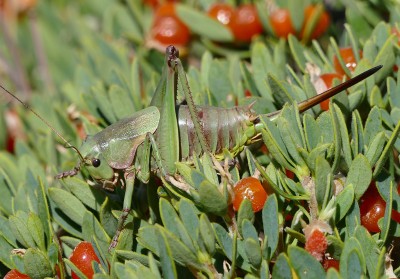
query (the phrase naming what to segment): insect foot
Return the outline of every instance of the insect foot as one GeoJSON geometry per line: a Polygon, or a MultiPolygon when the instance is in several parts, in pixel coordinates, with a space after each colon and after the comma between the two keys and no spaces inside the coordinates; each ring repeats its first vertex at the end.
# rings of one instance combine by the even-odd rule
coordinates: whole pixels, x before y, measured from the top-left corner
{"type": "Polygon", "coordinates": [[[75,166],[72,170],[62,172],[62,173],[57,174],[54,178],[57,179],[62,179],[68,177],[72,177],[76,175],[77,175],[80,170],[80,165],[77,165],[79,166],[75,166]]]}

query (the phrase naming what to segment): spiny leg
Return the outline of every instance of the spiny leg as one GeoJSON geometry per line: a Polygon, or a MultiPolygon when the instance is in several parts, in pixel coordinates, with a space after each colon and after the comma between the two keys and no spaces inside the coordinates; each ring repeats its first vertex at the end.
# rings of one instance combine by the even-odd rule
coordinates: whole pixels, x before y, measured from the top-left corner
{"type": "Polygon", "coordinates": [[[138,147],[136,154],[137,162],[135,161],[136,162],[135,167],[137,170],[137,178],[144,183],[147,184],[150,178],[150,158],[151,146],[150,141],[147,135],[146,136],[146,137],[142,144],[138,147]]]}
{"type": "Polygon", "coordinates": [[[134,171],[127,173],[125,180],[126,180],[126,186],[123,204],[122,214],[120,216],[118,220],[117,229],[108,250],[110,251],[111,249],[115,248],[118,242],[119,235],[120,235],[123,229],[126,220],[131,209],[133,194],[134,189],[135,175],[134,171]]]}
{"type": "MultiPolygon", "coordinates": [[[[220,166],[216,159],[213,155],[210,147],[207,141],[204,133],[202,124],[200,122],[197,109],[194,103],[192,95],[186,75],[181,62],[179,58],[179,52],[174,48],[170,49],[168,65],[177,73],[178,77],[179,83],[185,96],[189,110],[190,116],[194,125],[196,134],[201,146],[205,156],[208,157],[208,160],[213,163],[215,168],[219,171],[222,176],[226,176],[229,182],[230,180],[229,175],[224,175],[226,174],[220,166]]],[[[167,51],[168,54],[168,48],[167,51]]]]}
{"type": "Polygon", "coordinates": [[[190,116],[194,125],[197,137],[204,153],[211,154],[210,148],[206,140],[202,126],[198,117],[198,112],[193,100],[192,94],[189,85],[184,69],[181,62],[179,58],[179,53],[177,49],[171,46],[167,50],[167,54],[169,55],[168,66],[172,68],[176,72],[178,76],[179,84],[180,84],[189,109],[190,116]]]}

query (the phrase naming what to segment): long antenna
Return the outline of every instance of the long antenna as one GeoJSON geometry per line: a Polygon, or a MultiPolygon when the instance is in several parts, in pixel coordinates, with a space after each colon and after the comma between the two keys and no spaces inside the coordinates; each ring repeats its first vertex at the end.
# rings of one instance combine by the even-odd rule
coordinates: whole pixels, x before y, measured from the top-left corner
{"type": "MultiPolygon", "coordinates": [[[[331,97],[350,87],[367,78],[372,75],[384,66],[380,65],[372,68],[340,84],[317,95],[299,103],[298,106],[299,112],[303,112],[331,97]]],[[[274,112],[266,114],[266,116],[273,119],[282,111],[280,110],[274,112]]]]}
{"type": "Polygon", "coordinates": [[[320,103],[329,98],[354,85],[372,75],[384,66],[380,65],[372,68],[346,81],[324,92],[306,100],[298,104],[299,112],[303,112],[316,105],[316,104],[320,103]]]}
{"type": "Polygon", "coordinates": [[[28,110],[30,111],[51,129],[67,146],[67,147],[71,148],[77,152],[83,162],[84,158],[83,157],[77,148],[71,144],[54,128],[42,117],[36,112],[27,104],[20,99],[19,98],[4,87],[1,84],[0,87],[1,88],[12,97],[18,101],[20,103],[28,110]]]}

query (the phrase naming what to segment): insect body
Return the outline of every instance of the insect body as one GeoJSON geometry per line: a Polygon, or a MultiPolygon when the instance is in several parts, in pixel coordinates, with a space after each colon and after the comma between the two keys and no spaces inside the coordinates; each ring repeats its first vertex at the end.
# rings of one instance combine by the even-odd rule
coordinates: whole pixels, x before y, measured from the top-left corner
{"type": "MultiPolygon", "coordinates": [[[[124,182],[126,187],[123,206],[123,213],[118,222],[117,231],[109,248],[115,247],[120,233],[130,210],[135,178],[147,183],[152,170],[156,172],[167,181],[177,173],[175,162],[181,161],[190,161],[193,155],[208,154],[217,155],[222,153],[223,149],[228,149],[231,153],[236,154],[246,146],[259,138],[261,130],[265,128],[257,115],[252,111],[251,106],[228,108],[209,107],[205,106],[201,107],[194,105],[184,70],[179,59],[177,49],[170,45],[166,51],[166,59],[162,76],[149,107],[134,113],[131,117],[123,119],[109,126],[100,132],[86,139],[79,150],[69,144],[79,154],[80,160],[74,169],[58,174],[56,178],[63,178],[76,175],[83,166],[87,169],[92,178],[102,183],[104,188],[113,189],[120,182],[124,182]],[[175,99],[176,87],[178,83],[185,95],[187,105],[177,105],[175,99]]],[[[344,90],[376,72],[382,66],[377,66],[321,94],[302,102],[298,106],[300,113],[344,90]]],[[[266,115],[271,118],[275,118],[280,111],[266,115]]],[[[55,131],[57,135],[66,142],[60,134],[55,131]]],[[[11,95],[22,103],[18,98],[6,90],[11,95]]],[[[41,119],[49,126],[46,121],[34,112],[41,119]]],[[[25,103],[22,104],[32,111],[25,103]]]]}

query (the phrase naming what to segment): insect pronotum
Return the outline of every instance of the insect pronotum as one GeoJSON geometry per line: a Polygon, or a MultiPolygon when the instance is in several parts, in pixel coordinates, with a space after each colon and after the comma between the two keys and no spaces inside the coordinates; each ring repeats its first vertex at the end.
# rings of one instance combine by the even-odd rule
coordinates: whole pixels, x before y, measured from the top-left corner
{"type": "MultiPolygon", "coordinates": [[[[165,63],[161,78],[149,107],[136,112],[129,117],[121,120],[107,127],[98,133],[87,137],[79,149],[73,146],[44,119],[12,93],[0,85],[1,88],[31,111],[48,126],[55,134],[78,154],[79,160],[76,166],[71,170],[60,173],[55,178],[60,179],[76,175],[82,167],[86,168],[93,179],[103,184],[104,188],[113,189],[120,183],[126,187],[123,205],[123,212],[119,218],[116,233],[110,245],[110,249],[116,246],[118,239],[130,210],[135,180],[137,178],[146,184],[149,179],[151,170],[157,172],[159,176],[168,181],[175,181],[174,176],[177,172],[175,163],[179,161],[189,161],[194,154],[207,154],[214,155],[222,153],[224,148],[235,154],[241,151],[245,145],[251,144],[259,135],[262,129],[266,129],[250,106],[227,108],[194,105],[187,78],[180,60],[178,51],[173,45],[166,48],[165,63]],[[184,93],[187,105],[176,105],[176,94],[178,84],[184,93]]],[[[302,112],[346,89],[368,77],[377,71],[383,66],[377,66],[320,94],[298,104],[298,110],[302,112]]],[[[266,115],[271,118],[275,118],[280,114],[280,110],[266,115]]]]}

